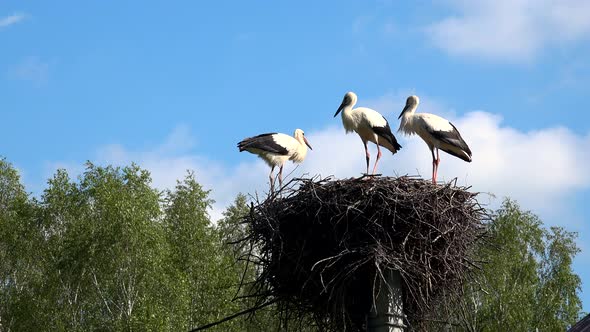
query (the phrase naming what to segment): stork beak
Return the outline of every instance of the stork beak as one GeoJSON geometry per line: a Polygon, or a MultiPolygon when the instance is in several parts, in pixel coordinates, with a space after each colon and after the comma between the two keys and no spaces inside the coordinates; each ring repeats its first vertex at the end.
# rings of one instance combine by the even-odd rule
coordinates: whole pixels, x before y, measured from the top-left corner
{"type": "Polygon", "coordinates": [[[310,150],[314,150],[313,149],[306,138],[305,137],[304,135],[303,139],[305,143],[309,148],[310,150]]]}
{"type": "Polygon", "coordinates": [[[406,104],[404,108],[400,114],[398,118],[399,119],[401,118],[406,111],[410,110],[410,108],[411,108],[409,104],[406,104]]]}
{"type": "Polygon", "coordinates": [[[343,101],[334,115],[334,117],[336,117],[346,105],[345,106],[345,101],[343,101]]]}

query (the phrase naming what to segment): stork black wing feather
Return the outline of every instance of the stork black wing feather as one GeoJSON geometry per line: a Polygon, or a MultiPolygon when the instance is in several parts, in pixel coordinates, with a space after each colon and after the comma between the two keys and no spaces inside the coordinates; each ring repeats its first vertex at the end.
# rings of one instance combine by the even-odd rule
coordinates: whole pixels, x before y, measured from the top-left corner
{"type": "Polygon", "coordinates": [[[401,149],[402,147],[397,141],[393,133],[392,132],[388,122],[386,121],[386,125],[383,127],[372,127],[373,131],[378,135],[383,138],[387,141],[394,147],[395,151],[394,153],[401,149]]]}
{"type": "Polygon", "coordinates": [[[472,153],[470,149],[466,143],[461,136],[459,132],[453,124],[449,122],[453,129],[452,131],[436,131],[432,130],[430,131],[433,137],[438,140],[445,143],[458,147],[464,151],[471,157],[472,153]]]}
{"type": "Polygon", "coordinates": [[[284,147],[276,143],[272,136],[278,133],[265,133],[252,137],[246,138],[238,143],[238,147],[240,152],[248,149],[255,149],[277,154],[282,155],[288,155],[288,150],[284,147]]]}

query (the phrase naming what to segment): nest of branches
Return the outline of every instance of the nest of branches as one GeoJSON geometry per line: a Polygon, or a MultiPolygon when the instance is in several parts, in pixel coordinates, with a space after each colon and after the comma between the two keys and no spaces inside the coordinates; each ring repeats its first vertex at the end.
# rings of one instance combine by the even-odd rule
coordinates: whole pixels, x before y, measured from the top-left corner
{"type": "Polygon", "coordinates": [[[419,326],[421,321],[429,317],[434,304],[449,294],[453,294],[478,264],[472,257],[473,245],[483,237],[486,210],[482,208],[468,188],[456,186],[456,181],[441,186],[413,177],[367,177],[342,180],[324,179],[296,179],[291,181],[279,195],[273,195],[253,206],[246,220],[249,226],[248,240],[251,248],[248,260],[258,265],[259,276],[251,288],[258,303],[276,302],[286,323],[296,317],[310,319],[322,331],[361,331],[366,329],[366,318],[374,303],[384,271],[390,268],[399,271],[402,278],[404,312],[409,326],[419,326]]]}

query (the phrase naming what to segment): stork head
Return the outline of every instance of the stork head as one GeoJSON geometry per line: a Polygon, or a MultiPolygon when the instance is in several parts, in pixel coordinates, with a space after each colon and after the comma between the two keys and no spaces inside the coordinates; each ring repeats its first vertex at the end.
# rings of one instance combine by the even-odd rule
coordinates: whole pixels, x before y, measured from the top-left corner
{"type": "Polygon", "coordinates": [[[344,97],[342,102],[340,106],[334,115],[335,118],[344,108],[351,106],[349,107],[351,107],[355,105],[357,101],[357,95],[353,92],[347,92],[344,97]]]}
{"type": "Polygon", "coordinates": [[[419,103],[419,97],[415,95],[412,95],[407,98],[405,107],[404,108],[400,114],[398,118],[399,119],[407,112],[414,112],[417,107],[419,103]]]}
{"type": "Polygon", "coordinates": [[[304,143],[311,149],[309,150],[313,150],[311,146],[307,140],[304,134],[304,131],[300,129],[296,129],[294,133],[294,137],[299,141],[304,143]]]}

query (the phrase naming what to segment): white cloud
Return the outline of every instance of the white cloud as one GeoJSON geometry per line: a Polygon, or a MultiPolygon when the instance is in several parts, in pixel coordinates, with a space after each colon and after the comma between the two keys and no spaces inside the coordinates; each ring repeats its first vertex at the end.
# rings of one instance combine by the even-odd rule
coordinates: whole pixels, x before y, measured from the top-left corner
{"type": "Polygon", "coordinates": [[[2,28],[10,26],[18,23],[25,19],[27,17],[25,14],[19,13],[15,13],[15,14],[8,16],[0,18],[0,28],[2,28]]]}
{"type": "MultiPolygon", "coordinates": [[[[418,111],[430,111],[445,114],[459,129],[473,151],[473,163],[468,163],[442,152],[438,179],[446,181],[457,178],[458,184],[474,186],[472,190],[494,194],[499,198],[492,201],[492,207],[497,207],[503,197],[508,196],[519,201],[523,207],[552,220],[563,220],[564,224],[570,222],[567,218],[557,218],[560,214],[569,212],[568,198],[580,191],[590,189],[590,173],[585,169],[590,161],[590,135],[580,136],[563,127],[548,128],[534,131],[524,132],[503,124],[501,116],[483,111],[474,111],[458,117],[452,112],[440,112],[441,105],[423,96],[424,105],[418,111]]],[[[246,161],[232,166],[220,160],[191,152],[194,141],[187,127],[180,126],[161,145],[142,151],[133,151],[119,145],[109,145],[99,150],[96,162],[124,165],[133,161],[151,171],[154,183],[159,188],[171,188],[186,175],[186,170],[194,170],[200,183],[207,189],[212,189],[212,198],[217,201],[211,213],[214,220],[218,219],[226,206],[231,203],[238,192],[264,195],[268,188],[268,167],[254,155],[245,156],[246,161]]],[[[360,176],[366,167],[363,146],[356,134],[345,134],[338,118],[335,123],[318,131],[307,131],[306,135],[315,150],[308,152],[307,160],[297,168],[290,162],[285,168],[285,175],[292,172],[291,177],[320,175],[324,177],[331,175],[341,178],[360,176]]],[[[404,149],[393,156],[385,150],[377,171],[386,175],[420,175],[429,180],[431,173],[431,155],[425,144],[416,136],[406,137],[396,134],[404,149]]],[[[387,96],[368,103],[381,105],[382,114],[395,114],[396,118],[389,116],[393,131],[397,129],[397,114],[405,99],[400,96],[388,101],[387,96]]],[[[371,167],[376,153],[375,145],[370,145],[371,167]]],[[[488,196],[484,195],[479,198],[485,203],[490,202],[488,196]]]]}
{"type": "Polygon", "coordinates": [[[449,4],[461,14],[454,16],[449,16],[427,27],[427,32],[434,44],[453,55],[480,57],[515,62],[530,61],[540,50],[549,45],[557,45],[571,42],[587,38],[590,31],[590,3],[586,0],[563,0],[559,1],[549,0],[484,0],[478,1],[456,0],[448,0],[449,4]]]}

